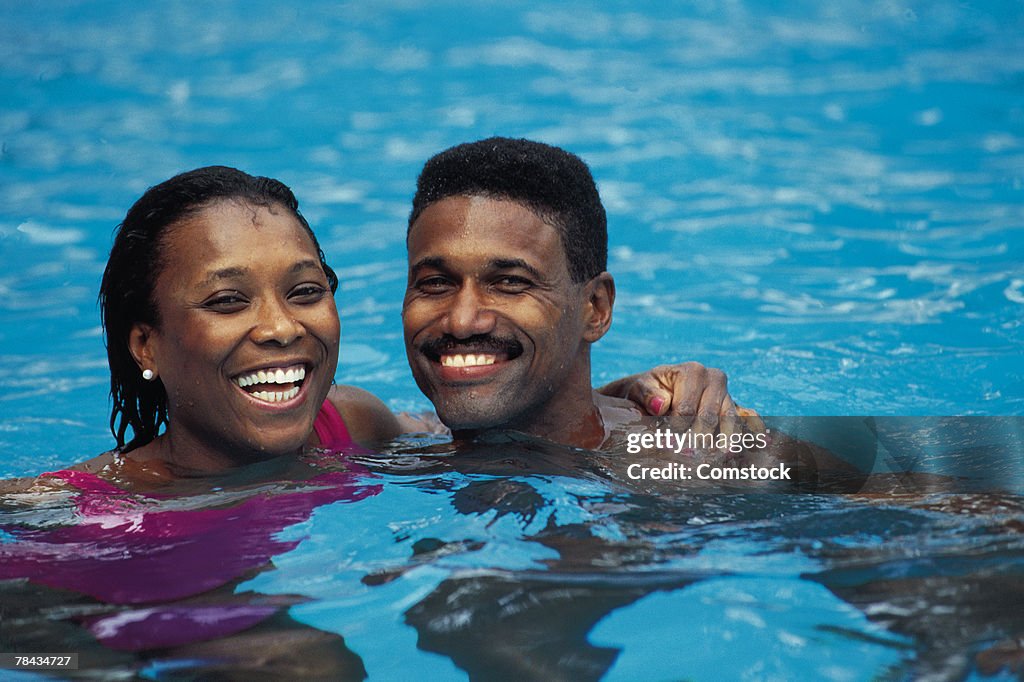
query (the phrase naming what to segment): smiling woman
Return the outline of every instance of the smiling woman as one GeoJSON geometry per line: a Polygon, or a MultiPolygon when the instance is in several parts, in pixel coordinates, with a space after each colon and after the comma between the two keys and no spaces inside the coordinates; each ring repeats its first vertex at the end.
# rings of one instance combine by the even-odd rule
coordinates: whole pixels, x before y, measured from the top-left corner
{"type": "MultiPolygon", "coordinates": [[[[185,172],[149,189],[131,208],[117,232],[101,286],[100,297],[111,376],[111,427],[117,447],[84,463],[31,480],[5,484],[2,491],[38,493],[4,498],[14,507],[43,507],[52,489],[69,490],[73,524],[56,528],[9,523],[0,525],[15,541],[0,543],[0,584],[11,587],[13,604],[23,582],[57,589],[55,600],[95,599],[104,604],[81,626],[108,651],[126,652],[217,644],[244,632],[289,642],[290,651],[328,646],[334,671],[351,669],[361,679],[361,665],[337,639],[295,625],[279,605],[235,594],[234,583],[266,566],[272,556],[294,545],[275,538],[281,530],[308,518],[314,508],[328,503],[356,501],[379,492],[345,456],[305,451],[312,446],[334,451],[397,434],[399,420],[377,399],[352,387],[331,387],[337,364],[340,327],[333,296],[338,283],[290,190],[279,182],[222,166],[185,172]],[[187,601],[202,593],[201,604],[187,601]]],[[[3,634],[19,641],[29,636],[14,626],[3,634]]],[[[225,649],[209,656],[239,658],[225,649]]]]}
{"type": "Polygon", "coordinates": [[[251,206],[234,199],[219,200],[179,224],[164,238],[166,255],[154,289],[157,315],[154,322],[134,322],[128,336],[128,350],[139,367],[152,370],[166,392],[169,421],[175,426],[165,435],[137,449],[136,456],[179,463],[188,452],[187,466],[205,469],[295,452],[305,444],[335,374],[339,336],[339,321],[326,271],[317,258],[317,247],[294,215],[278,205],[251,206]]]}
{"type": "MultiPolygon", "coordinates": [[[[212,472],[251,462],[299,453],[308,446],[335,448],[387,439],[400,432],[399,420],[376,397],[352,387],[331,387],[338,360],[339,322],[333,294],[338,282],[291,191],[279,181],[216,165],[183,173],[149,189],[129,210],[116,236],[101,284],[100,298],[111,374],[112,413],[110,423],[118,448],[73,468],[79,473],[104,471],[124,482],[173,478],[186,473],[212,472]]],[[[68,481],[73,477],[57,472],[46,477],[68,481]]]]}

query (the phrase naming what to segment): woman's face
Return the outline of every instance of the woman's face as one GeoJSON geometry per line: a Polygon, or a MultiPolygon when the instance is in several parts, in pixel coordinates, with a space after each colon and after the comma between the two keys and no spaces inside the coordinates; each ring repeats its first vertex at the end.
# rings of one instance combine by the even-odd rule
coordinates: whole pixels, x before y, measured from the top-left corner
{"type": "Polygon", "coordinates": [[[238,462],[296,452],[309,439],[314,419],[332,383],[337,363],[340,327],[335,303],[312,240],[293,214],[282,206],[255,207],[240,201],[224,200],[171,227],[165,237],[162,268],[153,291],[160,319],[156,328],[141,324],[134,326],[129,344],[141,365],[156,370],[168,393],[169,425],[166,436],[177,458],[213,457],[238,462]]]}

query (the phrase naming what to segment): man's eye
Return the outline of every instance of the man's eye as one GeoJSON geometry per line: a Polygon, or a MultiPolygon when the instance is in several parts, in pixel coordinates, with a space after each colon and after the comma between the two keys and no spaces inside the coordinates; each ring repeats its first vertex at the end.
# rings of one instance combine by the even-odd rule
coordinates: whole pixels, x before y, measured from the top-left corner
{"type": "Polygon", "coordinates": [[[506,293],[520,293],[530,288],[533,284],[530,280],[519,276],[509,275],[498,278],[495,282],[495,287],[499,290],[506,293]]]}
{"type": "Polygon", "coordinates": [[[423,278],[416,283],[416,288],[421,291],[428,294],[443,293],[447,291],[451,288],[451,284],[448,279],[438,276],[423,278]]]}
{"type": "Polygon", "coordinates": [[[235,291],[225,292],[215,295],[204,301],[203,306],[214,311],[226,313],[239,311],[245,308],[249,303],[245,296],[240,293],[235,291]]]}
{"type": "Polygon", "coordinates": [[[316,303],[323,299],[327,292],[326,288],[318,284],[312,283],[301,285],[292,290],[289,296],[290,299],[299,303],[316,303]]]}

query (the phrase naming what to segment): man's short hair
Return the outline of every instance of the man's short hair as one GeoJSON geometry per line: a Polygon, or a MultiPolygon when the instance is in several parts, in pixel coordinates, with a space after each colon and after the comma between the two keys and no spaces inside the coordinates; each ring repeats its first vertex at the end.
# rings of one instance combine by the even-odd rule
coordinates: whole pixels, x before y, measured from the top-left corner
{"type": "Polygon", "coordinates": [[[572,280],[577,283],[587,281],[607,269],[607,237],[606,214],[593,178],[586,164],[578,156],[559,148],[530,140],[494,137],[458,145],[441,152],[427,161],[419,177],[409,220],[409,228],[428,206],[444,198],[455,196],[477,196],[515,201],[526,206],[546,222],[559,231],[572,280]]]}

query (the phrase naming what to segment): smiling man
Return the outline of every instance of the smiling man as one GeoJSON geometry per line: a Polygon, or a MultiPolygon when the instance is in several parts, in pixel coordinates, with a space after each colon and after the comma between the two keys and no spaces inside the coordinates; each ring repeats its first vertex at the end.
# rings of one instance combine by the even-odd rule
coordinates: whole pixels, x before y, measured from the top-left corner
{"type": "MultiPolygon", "coordinates": [[[[579,158],[559,148],[526,140],[494,138],[453,147],[428,160],[419,178],[407,235],[409,279],[402,311],[407,355],[417,383],[456,438],[494,429],[516,430],[553,441],[584,447],[596,447],[605,440],[610,424],[637,415],[630,403],[596,393],[591,386],[590,347],[610,329],[615,292],[613,277],[607,272],[607,233],[605,212],[589,169],[579,158]]],[[[736,407],[726,398],[723,413],[736,407]]]]}

